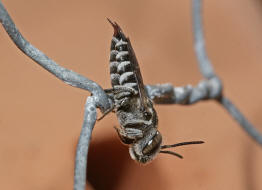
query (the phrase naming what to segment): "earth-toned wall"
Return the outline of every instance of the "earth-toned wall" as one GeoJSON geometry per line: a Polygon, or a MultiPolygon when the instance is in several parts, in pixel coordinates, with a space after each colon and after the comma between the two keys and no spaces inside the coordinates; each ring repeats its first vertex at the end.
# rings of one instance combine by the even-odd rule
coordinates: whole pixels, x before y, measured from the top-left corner
{"type": "MultiPolygon", "coordinates": [[[[193,47],[191,9],[191,1],[176,1],[166,0],[160,1],[86,0],[72,1],[66,0],[46,1],[26,0],[2,1],[22,33],[30,42],[63,66],[82,74],[99,83],[105,88],[110,88],[109,61],[110,43],[113,31],[106,19],[108,17],[118,22],[131,40],[139,62],[145,84],[165,83],[169,82],[177,86],[189,84],[197,84],[202,78],[198,69],[193,47]]],[[[170,105],[156,106],[159,118],[159,128],[163,135],[164,143],[168,144],[192,140],[204,140],[206,144],[177,148],[176,151],[184,156],[183,160],[167,155],[159,155],[152,163],[145,166],[138,165],[129,157],[128,148],[121,144],[113,127],[119,125],[113,113],[98,122],[94,129],[89,158],[88,181],[97,189],[128,190],[143,189],[216,190],[257,190],[262,189],[262,148],[249,138],[223,108],[211,100],[190,106],[170,105]]],[[[0,25],[0,86],[1,90],[0,101],[0,189],[11,190],[17,189],[22,190],[69,190],[73,188],[74,155],[82,123],[84,103],[88,92],[66,85],[44,70],[18,50],[0,25]]],[[[216,71],[224,83],[224,92],[256,127],[262,132],[262,34],[262,0],[221,0],[219,1],[204,1],[204,20],[207,51],[216,71]]]]}

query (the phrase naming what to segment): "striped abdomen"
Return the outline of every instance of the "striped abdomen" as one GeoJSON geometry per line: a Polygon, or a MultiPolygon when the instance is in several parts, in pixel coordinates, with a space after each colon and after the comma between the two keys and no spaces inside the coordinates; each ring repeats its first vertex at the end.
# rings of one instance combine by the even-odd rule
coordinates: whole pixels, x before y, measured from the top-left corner
{"type": "Polygon", "coordinates": [[[112,87],[119,86],[123,86],[130,87],[136,90],[137,90],[137,84],[130,60],[130,59],[127,46],[127,40],[123,33],[117,33],[117,35],[113,37],[111,44],[110,61],[110,69],[111,81],[112,87]]]}

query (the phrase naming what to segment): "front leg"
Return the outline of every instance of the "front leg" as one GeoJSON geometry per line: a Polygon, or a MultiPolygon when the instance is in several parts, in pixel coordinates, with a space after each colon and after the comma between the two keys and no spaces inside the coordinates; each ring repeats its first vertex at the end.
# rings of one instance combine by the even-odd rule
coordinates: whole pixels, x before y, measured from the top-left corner
{"type": "Polygon", "coordinates": [[[115,106],[116,110],[120,110],[120,109],[124,110],[128,109],[129,105],[129,98],[125,97],[119,100],[116,100],[115,106]]]}
{"type": "Polygon", "coordinates": [[[114,127],[118,134],[118,135],[123,143],[126,144],[132,144],[134,141],[143,137],[143,133],[142,130],[138,129],[130,128],[123,128],[121,127],[120,129],[116,127],[114,127]]]}
{"type": "Polygon", "coordinates": [[[112,107],[108,108],[110,109],[105,110],[105,111],[101,117],[97,119],[99,121],[105,117],[105,116],[111,112],[115,112],[116,105],[114,100],[114,96],[111,94],[107,94],[112,101],[113,103],[112,107]]]}

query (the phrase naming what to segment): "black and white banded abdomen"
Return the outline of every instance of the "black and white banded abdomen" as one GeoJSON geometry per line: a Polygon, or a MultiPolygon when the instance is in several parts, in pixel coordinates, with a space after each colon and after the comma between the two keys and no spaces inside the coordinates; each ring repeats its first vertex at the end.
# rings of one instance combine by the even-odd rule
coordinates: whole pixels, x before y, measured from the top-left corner
{"type": "Polygon", "coordinates": [[[132,88],[137,91],[137,84],[134,72],[133,71],[129,56],[127,45],[127,42],[125,36],[120,37],[118,38],[114,36],[111,43],[110,62],[110,69],[111,83],[113,88],[117,86],[123,86],[132,88]]]}

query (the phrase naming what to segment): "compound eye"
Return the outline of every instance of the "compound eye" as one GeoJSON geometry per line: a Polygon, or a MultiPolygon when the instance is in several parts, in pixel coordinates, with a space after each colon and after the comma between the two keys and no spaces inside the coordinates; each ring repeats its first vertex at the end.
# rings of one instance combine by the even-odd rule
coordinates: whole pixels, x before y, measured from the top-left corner
{"type": "Polygon", "coordinates": [[[158,131],[155,136],[150,140],[144,148],[142,152],[145,155],[152,155],[154,153],[158,150],[160,146],[162,141],[162,137],[160,133],[158,131]]]}

